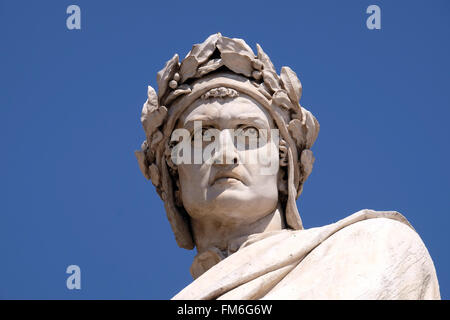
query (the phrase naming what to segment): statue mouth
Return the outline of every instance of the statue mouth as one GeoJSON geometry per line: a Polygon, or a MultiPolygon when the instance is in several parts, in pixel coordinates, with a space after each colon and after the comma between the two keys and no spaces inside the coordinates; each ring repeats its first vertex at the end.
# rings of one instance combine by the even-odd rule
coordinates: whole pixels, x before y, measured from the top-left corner
{"type": "Polygon", "coordinates": [[[226,171],[228,172],[220,172],[215,175],[213,180],[212,181],[211,185],[236,184],[241,183],[243,183],[241,176],[231,171],[226,171]]]}

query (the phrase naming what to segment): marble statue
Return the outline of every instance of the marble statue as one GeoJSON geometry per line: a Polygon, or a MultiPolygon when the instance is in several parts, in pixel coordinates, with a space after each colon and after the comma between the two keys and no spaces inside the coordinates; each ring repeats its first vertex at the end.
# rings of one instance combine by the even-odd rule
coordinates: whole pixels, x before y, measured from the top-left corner
{"type": "Polygon", "coordinates": [[[439,285],[432,259],[418,234],[400,213],[392,211],[361,210],[335,223],[317,228],[303,229],[296,202],[313,167],[314,157],[311,149],[318,135],[319,123],[312,113],[300,105],[302,86],[295,72],[288,67],[282,67],[279,76],[267,54],[257,44],[257,54],[241,39],[230,39],[217,32],[200,44],[196,44],[181,62],[176,53],[157,75],[158,92],[148,86],[148,98],[143,107],[141,120],[147,138],[136,155],[141,171],[153,184],[164,203],[166,212],[179,246],[186,249],[198,249],[190,270],[195,280],[172,299],[440,299],[439,285]]]}

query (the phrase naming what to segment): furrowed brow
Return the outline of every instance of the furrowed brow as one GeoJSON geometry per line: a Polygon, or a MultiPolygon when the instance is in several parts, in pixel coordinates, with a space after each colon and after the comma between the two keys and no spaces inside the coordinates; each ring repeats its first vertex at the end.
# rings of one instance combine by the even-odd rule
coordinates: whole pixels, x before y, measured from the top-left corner
{"type": "Polygon", "coordinates": [[[251,124],[253,123],[259,126],[266,127],[264,128],[270,129],[270,125],[267,120],[261,117],[260,115],[256,114],[244,114],[237,117],[236,120],[246,124],[251,124]]]}
{"type": "Polygon", "coordinates": [[[197,115],[199,116],[194,116],[191,118],[190,118],[184,122],[184,128],[191,130],[194,128],[194,122],[199,121],[201,122],[202,126],[206,124],[206,125],[210,124],[214,122],[215,118],[207,115],[197,115]]]}

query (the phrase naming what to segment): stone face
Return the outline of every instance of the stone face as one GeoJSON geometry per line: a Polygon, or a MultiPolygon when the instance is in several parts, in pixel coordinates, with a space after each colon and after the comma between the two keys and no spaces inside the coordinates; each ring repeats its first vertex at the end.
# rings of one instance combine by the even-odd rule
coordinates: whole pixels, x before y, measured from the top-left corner
{"type": "Polygon", "coordinates": [[[319,123],[312,113],[299,104],[303,88],[295,72],[288,67],[282,67],[279,75],[266,53],[257,44],[257,56],[243,40],[224,37],[219,33],[210,36],[204,43],[195,45],[182,62],[175,55],[158,74],[158,93],[150,86],[141,119],[147,137],[136,156],[144,176],[152,181],[162,199],[177,242],[181,248],[198,249],[191,268],[194,281],[173,299],[440,299],[439,287],[433,263],[420,237],[401,214],[391,211],[362,210],[340,221],[323,227],[304,230],[296,202],[313,167],[314,157],[311,149],[318,135],[319,123]]]}

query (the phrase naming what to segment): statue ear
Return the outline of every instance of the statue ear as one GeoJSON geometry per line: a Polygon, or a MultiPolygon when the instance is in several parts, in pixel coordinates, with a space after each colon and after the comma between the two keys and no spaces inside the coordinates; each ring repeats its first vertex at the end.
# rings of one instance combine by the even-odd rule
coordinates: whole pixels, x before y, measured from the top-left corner
{"type": "Polygon", "coordinates": [[[287,148],[287,144],[285,140],[284,139],[280,137],[279,144],[279,163],[280,167],[286,167],[288,164],[287,148]]]}
{"type": "Polygon", "coordinates": [[[178,169],[177,165],[174,164],[171,157],[173,145],[171,144],[170,144],[166,147],[165,152],[165,160],[169,170],[169,172],[175,183],[174,195],[174,199],[175,203],[178,207],[182,207],[183,206],[182,201],[182,196],[179,178],[178,173],[178,169]]]}
{"type": "Polygon", "coordinates": [[[280,166],[278,174],[277,183],[278,188],[279,192],[285,195],[287,195],[287,177],[285,168],[288,166],[288,162],[287,149],[286,142],[284,139],[280,138],[279,143],[279,166],[280,166]]]}
{"type": "Polygon", "coordinates": [[[280,167],[277,178],[277,185],[279,193],[280,193],[287,196],[288,190],[288,183],[286,175],[286,170],[282,167],[280,167]]]}

